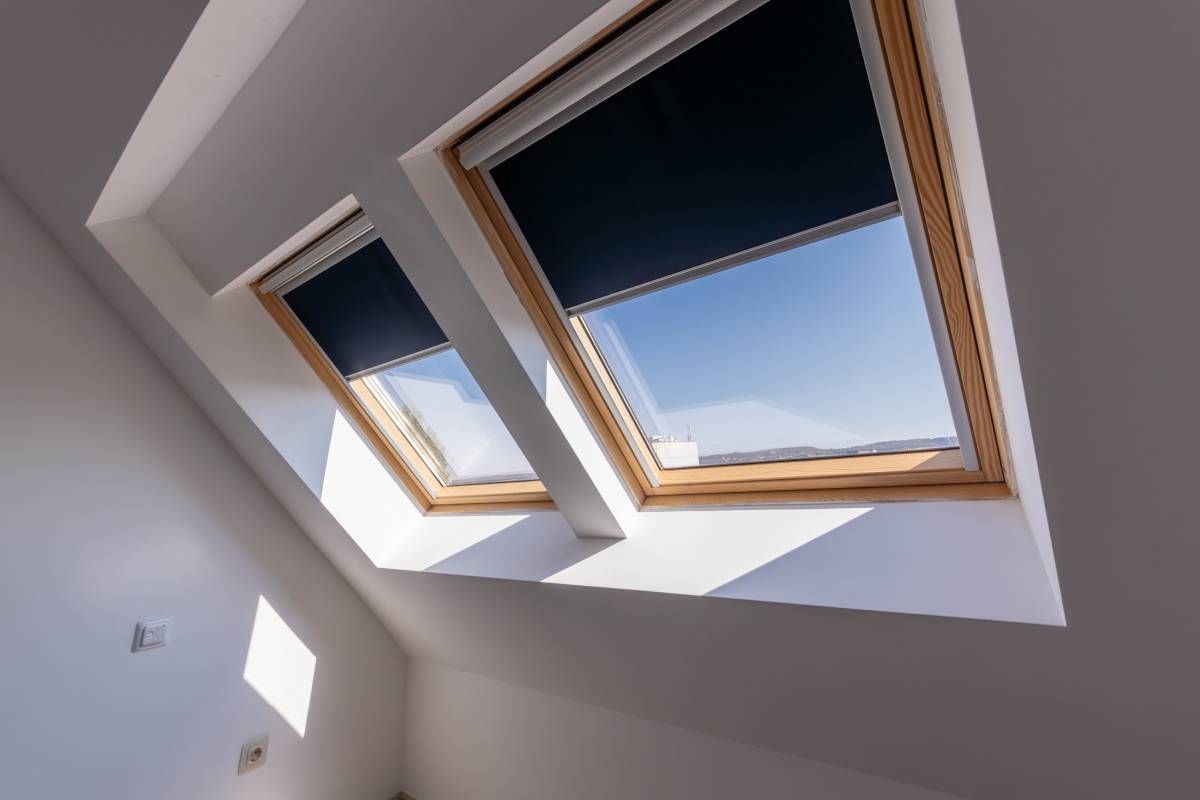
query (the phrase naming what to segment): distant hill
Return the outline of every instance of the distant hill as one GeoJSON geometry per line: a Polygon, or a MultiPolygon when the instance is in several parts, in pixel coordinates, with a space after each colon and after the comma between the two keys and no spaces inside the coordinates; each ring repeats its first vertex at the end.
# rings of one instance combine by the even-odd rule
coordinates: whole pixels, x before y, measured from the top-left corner
{"type": "Polygon", "coordinates": [[[957,436],[882,441],[849,448],[824,448],[799,446],[704,455],[700,457],[700,466],[746,463],[802,460],[877,453],[889,453],[949,449],[958,447],[957,436]]]}

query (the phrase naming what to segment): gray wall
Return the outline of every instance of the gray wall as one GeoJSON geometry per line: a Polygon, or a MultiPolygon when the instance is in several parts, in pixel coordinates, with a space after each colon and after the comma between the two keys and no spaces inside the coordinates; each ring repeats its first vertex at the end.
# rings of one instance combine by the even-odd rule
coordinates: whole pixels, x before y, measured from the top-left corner
{"type": "Polygon", "coordinates": [[[405,657],[384,628],[93,289],[6,186],[0,183],[0,478],[0,763],[0,798],[269,798],[385,798],[401,788],[400,763],[405,657]],[[317,659],[303,738],[243,678],[260,596],[264,597],[317,659]],[[172,616],[175,626],[167,648],[132,655],[130,646],[137,619],[172,616]],[[253,775],[235,776],[241,742],[264,731],[272,734],[268,763],[253,775]]]}
{"type": "Polygon", "coordinates": [[[951,796],[642,719],[425,662],[410,663],[406,724],[406,774],[410,791],[420,800],[527,800],[531,798],[560,798],[574,800],[726,800],[733,798],[773,800],[950,800],[951,796]]]}

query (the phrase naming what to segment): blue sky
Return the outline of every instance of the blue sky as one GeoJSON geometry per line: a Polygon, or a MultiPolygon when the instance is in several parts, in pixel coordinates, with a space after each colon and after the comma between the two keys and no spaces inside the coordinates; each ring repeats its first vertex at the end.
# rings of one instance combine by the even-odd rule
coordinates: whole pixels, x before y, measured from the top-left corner
{"type": "Polygon", "coordinates": [[[487,403],[486,397],[461,358],[452,347],[393,368],[388,371],[398,375],[428,378],[451,382],[457,385],[465,401],[477,403],[487,403]]]}
{"type": "Polygon", "coordinates": [[[890,439],[954,435],[954,428],[904,224],[899,217],[591,312],[584,316],[646,432],[687,436],[689,426],[702,454],[779,446],[846,446],[890,439]]]}
{"type": "MultiPolygon", "coordinates": [[[[645,432],[697,440],[702,455],[790,446],[846,447],[893,439],[951,436],[955,433],[904,223],[899,217],[587,313],[585,318],[645,432]]],[[[454,382],[468,403],[488,402],[457,353],[447,350],[395,369],[398,373],[454,382]]]]}

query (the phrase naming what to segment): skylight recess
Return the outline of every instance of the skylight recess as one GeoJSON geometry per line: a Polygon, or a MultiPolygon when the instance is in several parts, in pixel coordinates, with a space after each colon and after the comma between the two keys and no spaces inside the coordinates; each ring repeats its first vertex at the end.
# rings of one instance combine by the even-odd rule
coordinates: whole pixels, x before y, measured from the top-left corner
{"type": "Polygon", "coordinates": [[[493,506],[547,504],[548,498],[534,471],[381,238],[360,212],[266,277],[258,286],[260,298],[376,447],[426,510],[453,510],[493,506]]]}
{"type": "Polygon", "coordinates": [[[449,166],[507,269],[624,474],[635,497],[673,496],[677,504],[724,492],[732,502],[781,498],[778,492],[879,487],[881,497],[902,496],[891,487],[990,483],[989,497],[1004,489],[991,405],[961,262],[950,212],[952,188],[933,137],[915,32],[903,0],[677,0],[652,10],[566,66],[474,136],[445,150],[449,166]],[[669,28],[676,33],[657,55],[642,46],[669,28]]]}

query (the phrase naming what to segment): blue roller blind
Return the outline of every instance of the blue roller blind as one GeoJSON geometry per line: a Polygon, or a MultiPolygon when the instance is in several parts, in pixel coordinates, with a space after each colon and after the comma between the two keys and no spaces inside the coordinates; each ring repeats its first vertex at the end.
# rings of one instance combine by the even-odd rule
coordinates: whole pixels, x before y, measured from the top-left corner
{"type": "Polygon", "coordinates": [[[848,0],[772,0],[495,167],[491,175],[563,306],[570,308],[798,232],[895,201],[896,194],[848,0]]]}
{"type": "Polygon", "coordinates": [[[395,360],[447,342],[446,337],[381,239],[370,244],[283,295],[284,300],[341,373],[348,376],[374,369],[395,360]]]}

